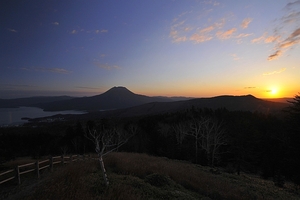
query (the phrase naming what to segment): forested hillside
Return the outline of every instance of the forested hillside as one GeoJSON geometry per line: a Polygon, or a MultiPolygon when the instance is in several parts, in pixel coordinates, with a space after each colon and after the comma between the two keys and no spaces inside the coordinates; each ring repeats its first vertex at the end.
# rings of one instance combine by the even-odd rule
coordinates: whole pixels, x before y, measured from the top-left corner
{"type": "Polygon", "coordinates": [[[88,127],[92,124],[96,130],[101,131],[114,129],[118,131],[129,132],[132,125],[137,128],[135,135],[124,145],[117,150],[122,151],[135,152],[189,161],[202,165],[223,167],[234,173],[246,172],[258,174],[265,178],[277,178],[280,186],[284,180],[290,180],[298,184],[300,183],[300,177],[298,172],[299,160],[299,110],[299,95],[293,101],[285,112],[285,118],[279,118],[270,114],[246,111],[230,111],[226,109],[209,109],[193,107],[179,111],[153,115],[122,118],[105,118],[93,120],[71,121],[64,121],[42,124],[37,127],[19,127],[1,128],[0,139],[1,144],[0,149],[1,163],[16,157],[30,155],[35,158],[44,155],[56,155],[64,153],[81,153],[94,152],[95,146],[87,138],[88,127]]]}

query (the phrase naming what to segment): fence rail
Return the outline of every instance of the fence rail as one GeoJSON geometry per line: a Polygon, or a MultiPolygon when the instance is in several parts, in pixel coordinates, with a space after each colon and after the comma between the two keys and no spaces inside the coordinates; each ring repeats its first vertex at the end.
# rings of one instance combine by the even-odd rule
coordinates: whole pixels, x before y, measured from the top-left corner
{"type": "Polygon", "coordinates": [[[62,165],[80,160],[91,159],[97,159],[95,158],[94,158],[89,155],[75,155],[65,156],[61,155],[63,156],[48,157],[50,158],[45,160],[40,161],[38,160],[35,162],[28,163],[16,166],[15,169],[11,169],[4,172],[0,173],[0,185],[9,181],[16,179],[19,185],[20,183],[21,185],[21,175],[29,173],[35,171],[38,179],[39,177],[40,179],[40,171],[47,168],[52,172],[53,170],[53,166],[57,164],[61,164],[62,165]]]}

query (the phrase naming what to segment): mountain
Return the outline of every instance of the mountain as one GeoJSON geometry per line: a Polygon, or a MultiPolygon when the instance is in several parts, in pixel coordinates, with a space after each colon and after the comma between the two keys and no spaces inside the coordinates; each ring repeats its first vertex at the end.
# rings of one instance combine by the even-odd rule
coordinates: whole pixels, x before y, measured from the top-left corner
{"type": "Polygon", "coordinates": [[[118,117],[133,116],[155,114],[166,112],[172,112],[185,109],[189,109],[193,107],[200,108],[211,108],[209,109],[225,108],[231,111],[246,111],[268,113],[279,113],[283,108],[288,106],[288,103],[273,102],[257,98],[251,95],[237,96],[233,96],[227,95],[208,98],[198,98],[190,99],[186,98],[158,97],[152,97],[136,94],[124,87],[113,87],[104,93],[99,95],[88,97],[74,98],[65,96],[59,97],[37,97],[6,100],[0,98],[0,107],[11,107],[28,106],[39,107],[47,111],[79,110],[89,111],[93,111],[93,116],[120,116],[118,117]],[[175,101],[176,99],[181,101],[175,101]]]}
{"type": "Polygon", "coordinates": [[[157,114],[167,112],[173,112],[186,109],[189,109],[193,107],[198,108],[208,108],[212,109],[225,108],[230,111],[245,111],[267,113],[271,113],[275,114],[280,113],[282,109],[289,105],[286,103],[273,102],[259,99],[251,95],[237,96],[231,96],[220,96],[209,98],[197,98],[189,100],[172,102],[154,102],[130,108],[125,109],[121,111],[114,113],[121,117],[141,115],[146,115],[157,114]]]}
{"type": "Polygon", "coordinates": [[[0,108],[14,108],[23,106],[28,107],[35,107],[39,104],[47,103],[57,101],[69,100],[74,98],[75,97],[65,96],[56,96],[54,97],[32,97],[26,98],[8,99],[0,99],[0,108]]]}
{"type": "Polygon", "coordinates": [[[126,108],[144,104],[152,102],[160,102],[173,101],[169,99],[157,97],[151,97],[143,95],[136,94],[124,87],[114,87],[102,94],[90,97],[74,98],[74,99],[45,103],[40,104],[37,106],[45,110],[50,111],[73,110],[99,111],[102,110],[112,110],[126,108]]]}
{"type": "Polygon", "coordinates": [[[108,117],[118,117],[118,118],[139,116],[160,114],[163,113],[169,113],[195,108],[206,108],[216,110],[214,109],[224,108],[230,111],[242,111],[257,112],[267,114],[273,114],[279,116],[283,116],[282,109],[286,108],[289,104],[285,103],[273,102],[259,99],[251,95],[247,95],[243,96],[220,96],[209,98],[200,98],[182,101],[164,102],[153,102],[131,107],[121,109],[102,111],[95,112],[91,112],[86,114],[78,115],[64,115],[64,119],[72,119],[76,118],[76,120],[90,120],[108,117]]]}

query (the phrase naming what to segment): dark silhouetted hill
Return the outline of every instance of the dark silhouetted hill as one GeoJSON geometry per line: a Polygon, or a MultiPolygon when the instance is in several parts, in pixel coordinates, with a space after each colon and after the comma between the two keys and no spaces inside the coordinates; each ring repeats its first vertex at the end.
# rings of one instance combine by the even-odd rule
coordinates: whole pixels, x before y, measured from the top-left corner
{"type": "MultiPolygon", "coordinates": [[[[182,101],[164,102],[153,102],[140,105],[132,107],[121,109],[103,111],[93,112],[81,115],[76,115],[76,119],[88,120],[89,119],[96,119],[108,117],[120,117],[118,118],[150,115],[165,113],[169,112],[170,113],[190,109],[194,107],[195,109],[202,108],[214,109],[224,108],[230,111],[242,111],[257,112],[267,114],[273,114],[278,116],[282,116],[282,109],[286,108],[289,105],[286,103],[273,102],[259,99],[251,95],[246,95],[244,96],[220,96],[209,98],[200,98],[182,101]]],[[[73,118],[72,114],[64,117],[67,119],[71,119],[73,118]]]]}
{"type": "Polygon", "coordinates": [[[127,116],[142,115],[146,115],[157,114],[165,112],[172,112],[180,110],[192,108],[192,107],[199,108],[208,108],[212,109],[225,108],[230,111],[245,111],[267,113],[271,113],[275,114],[279,112],[284,108],[289,105],[285,103],[273,102],[259,99],[251,95],[247,95],[245,96],[220,96],[209,98],[198,98],[184,101],[168,102],[155,102],[142,105],[131,108],[125,109],[118,114],[123,117],[127,116]]]}
{"type": "Polygon", "coordinates": [[[97,111],[106,110],[112,110],[126,108],[144,104],[152,102],[159,102],[172,101],[171,99],[165,98],[155,97],[151,97],[143,95],[136,94],[124,87],[113,87],[104,93],[96,96],[88,97],[76,98],[68,100],[54,102],[43,104],[38,105],[45,110],[50,111],[73,110],[97,111]]]}

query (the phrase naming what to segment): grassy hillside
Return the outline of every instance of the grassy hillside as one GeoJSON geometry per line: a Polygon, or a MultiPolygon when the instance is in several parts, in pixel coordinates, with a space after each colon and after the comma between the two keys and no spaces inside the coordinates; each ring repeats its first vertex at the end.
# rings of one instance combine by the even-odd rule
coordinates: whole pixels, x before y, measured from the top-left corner
{"type": "Polygon", "coordinates": [[[104,186],[98,162],[94,161],[87,161],[74,163],[58,168],[52,173],[46,173],[40,181],[30,184],[23,184],[18,186],[18,192],[11,194],[9,199],[115,199],[219,199],[299,199],[300,196],[295,193],[293,185],[286,184],[284,188],[279,188],[274,185],[273,181],[267,181],[251,175],[243,174],[239,176],[223,172],[217,173],[212,173],[210,168],[192,164],[187,162],[158,157],[154,157],[143,154],[123,153],[113,153],[105,157],[106,166],[110,183],[109,187],[104,186]]]}

